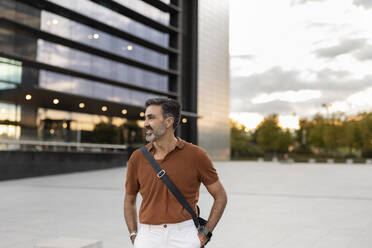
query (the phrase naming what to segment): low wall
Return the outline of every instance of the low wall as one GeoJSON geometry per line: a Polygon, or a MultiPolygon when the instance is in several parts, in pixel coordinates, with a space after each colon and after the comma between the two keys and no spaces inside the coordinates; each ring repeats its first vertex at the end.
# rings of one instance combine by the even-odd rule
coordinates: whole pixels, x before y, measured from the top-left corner
{"type": "Polygon", "coordinates": [[[76,172],[110,168],[116,167],[125,166],[128,159],[128,152],[124,151],[119,153],[115,152],[104,153],[80,152],[49,152],[27,151],[0,151],[0,180],[5,180],[30,177],[76,172]]]}

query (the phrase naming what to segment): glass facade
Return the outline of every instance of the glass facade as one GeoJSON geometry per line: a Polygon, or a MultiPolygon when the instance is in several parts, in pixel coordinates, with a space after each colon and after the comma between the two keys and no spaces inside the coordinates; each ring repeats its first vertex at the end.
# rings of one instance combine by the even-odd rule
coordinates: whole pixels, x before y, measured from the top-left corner
{"type": "MultiPolygon", "coordinates": [[[[16,125],[12,125],[11,123],[19,122],[20,118],[19,112],[20,108],[18,106],[11,104],[0,103],[0,139],[18,139],[20,136],[20,127],[16,125]]],[[[22,69],[22,64],[19,62],[0,57],[0,90],[12,89],[16,88],[21,81],[22,69]]]]}
{"type": "Polygon", "coordinates": [[[38,48],[37,61],[48,64],[94,75],[114,80],[122,81],[131,84],[144,86],[148,88],[156,89],[166,91],[168,90],[167,76],[161,75],[123,64],[83,52],[60,45],[41,40],[38,40],[38,48]]]}
{"type": "Polygon", "coordinates": [[[178,39],[182,38],[181,34],[169,28],[173,18],[177,19],[179,15],[138,0],[114,0],[117,4],[121,5],[124,12],[87,0],[52,0],[46,1],[0,0],[0,139],[76,142],[93,143],[126,144],[144,143],[142,130],[143,122],[141,114],[146,99],[154,97],[179,97],[179,74],[170,71],[180,71],[177,57],[181,55],[178,39]],[[102,29],[105,25],[113,28],[108,30],[102,29]],[[86,107],[96,105],[98,110],[86,107]],[[116,113],[113,109],[121,110],[116,113]],[[49,99],[53,95],[53,102],[49,99]],[[97,22],[101,24],[96,27],[97,22]]]}
{"type": "MultiPolygon", "coordinates": [[[[145,15],[150,18],[166,25],[169,25],[170,21],[170,14],[157,9],[150,5],[142,1],[134,0],[113,0],[125,6],[129,6],[134,10],[143,15],[145,15]]],[[[167,3],[169,4],[169,0],[167,3]]]]}
{"type": "Polygon", "coordinates": [[[190,142],[199,144],[207,150],[213,159],[227,159],[229,155],[228,91],[229,87],[228,41],[228,1],[165,0],[155,1],[125,0],[101,1],[79,0],[0,0],[0,140],[28,140],[120,144],[143,144],[143,105],[149,97],[171,97],[180,100],[183,106],[182,121],[175,134],[190,142]]]}
{"type": "Polygon", "coordinates": [[[3,82],[7,83],[18,84],[21,82],[22,68],[22,63],[17,61],[4,58],[0,58],[0,81],[3,82]]]}
{"type": "MultiPolygon", "coordinates": [[[[86,0],[66,0],[62,1],[58,0],[52,0],[49,2],[53,2],[69,9],[72,9],[78,12],[87,16],[93,17],[101,22],[117,28],[131,33],[137,36],[156,43],[163,46],[168,46],[169,42],[169,35],[160,32],[152,28],[142,24],[129,18],[93,2],[86,0]]],[[[141,5],[140,1],[126,1],[122,0],[120,1],[116,1],[124,5],[128,3],[136,2],[134,5],[137,10],[141,5]]],[[[146,11],[147,11],[146,16],[151,15],[157,16],[158,12],[151,8],[147,8],[146,11]]],[[[133,8],[133,5],[127,5],[128,7],[133,8]]],[[[143,12],[145,11],[143,8],[143,12]]]]}
{"type": "Polygon", "coordinates": [[[20,135],[20,126],[11,123],[15,123],[19,122],[20,118],[20,107],[12,104],[8,104],[0,103],[0,139],[19,139],[20,135]]]}
{"type": "Polygon", "coordinates": [[[133,44],[133,43],[106,33],[71,20],[46,11],[41,11],[41,29],[43,30],[68,39],[81,42],[85,44],[110,52],[119,54],[129,58],[160,67],[166,69],[168,68],[168,58],[166,55],[155,52],[142,46],[133,44]]]}

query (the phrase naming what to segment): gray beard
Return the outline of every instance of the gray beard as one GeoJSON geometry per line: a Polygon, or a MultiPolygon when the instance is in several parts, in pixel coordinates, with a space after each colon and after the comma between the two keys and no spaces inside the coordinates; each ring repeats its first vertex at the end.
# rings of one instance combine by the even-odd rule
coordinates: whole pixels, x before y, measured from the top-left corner
{"type": "Polygon", "coordinates": [[[150,134],[146,134],[146,141],[148,142],[152,142],[158,140],[159,138],[160,137],[165,134],[166,130],[165,124],[163,122],[160,128],[156,130],[152,130],[152,133],[150,134]]]}

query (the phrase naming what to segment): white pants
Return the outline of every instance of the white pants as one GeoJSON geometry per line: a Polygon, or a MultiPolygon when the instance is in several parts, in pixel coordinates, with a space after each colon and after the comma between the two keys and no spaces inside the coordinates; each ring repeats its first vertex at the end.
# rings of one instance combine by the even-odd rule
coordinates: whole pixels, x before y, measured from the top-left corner
{"type": "Polygon", "coordinates": [[[186,221],[174,224],[151,225],[145,224],[141,224],[139,231],[135,239],[134,244],[134,248],[200,248],[200,241],[198,237],[198,233],[193,221],[191,220],[186,221]]]}

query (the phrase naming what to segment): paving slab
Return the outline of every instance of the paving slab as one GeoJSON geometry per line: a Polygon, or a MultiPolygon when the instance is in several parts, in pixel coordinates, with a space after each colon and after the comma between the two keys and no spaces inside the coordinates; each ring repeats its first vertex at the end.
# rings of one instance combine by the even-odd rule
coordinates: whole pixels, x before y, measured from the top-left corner
{"type": "MultiPolygon", "coordinates": [[[[372,166],[353,164],[320,164],[302,163],[285,164],[269,162],[240,162],[215,162],[216,167],[228,193],[229,200],[224,216],[214,232],[213,240],[206,247],[224,248],[230,247],[319,248],[328,247],[347,248],[372,248],[372,166]]],[[[118,168],[88,172],[50,176],[0,182],[0,248],[19,248],[32,247],[41,242],[62,237],[102,241],[104,248],[132,247],[128,237],[123,215],[124,188],[126,168],[118,168]]],[[[200,196],[200,205],[203,217],[207,217],[212,204],[212,199],[203,186],[200,196]]]]}
{"type": "Polygon", "coordinates": [[[59,238],[42,242],[35,245],[34,248],[102,248],[102,241],[97,240],[93,240],[79,239],[68,237],[59,237],[59,238]]]}

